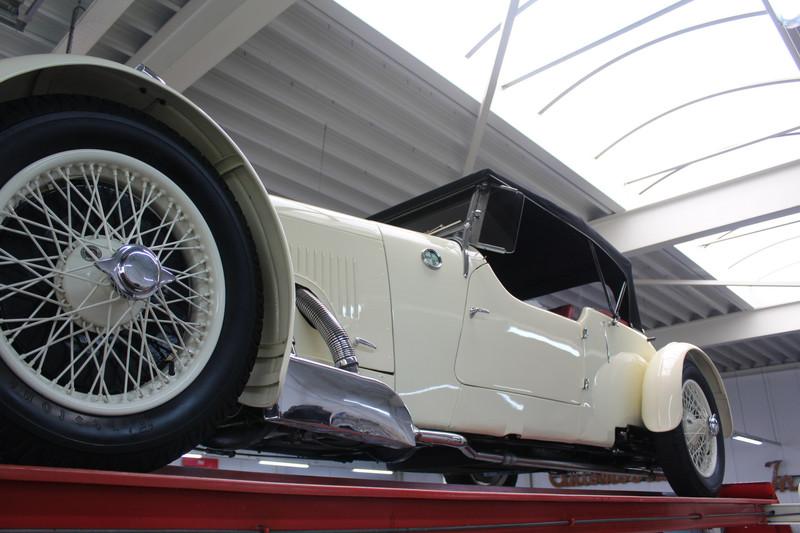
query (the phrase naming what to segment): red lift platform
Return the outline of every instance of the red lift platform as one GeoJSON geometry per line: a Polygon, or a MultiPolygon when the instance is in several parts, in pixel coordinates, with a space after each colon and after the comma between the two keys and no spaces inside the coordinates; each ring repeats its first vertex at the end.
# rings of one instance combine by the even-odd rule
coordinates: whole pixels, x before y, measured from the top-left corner
{"type": "Polygon", "coordinates": [[[154,474],[142,474],[35,467],[0,466],[0,529],[31,530],[177,530],[256,531],[278,533],[322,532],[329,533],[407,533],[472,531],[483,532],[518,531],[622,532],[686,530],[715,527],[744,528],[749,532],[790,531],[789,527],[769,524],[797,512],[796,506],[780,507],[769,483],[729,485],[719,498],[682,498],[640,493],[603,493],[595,491],[491,488],[266,474],[169,467],[154,474]]]}

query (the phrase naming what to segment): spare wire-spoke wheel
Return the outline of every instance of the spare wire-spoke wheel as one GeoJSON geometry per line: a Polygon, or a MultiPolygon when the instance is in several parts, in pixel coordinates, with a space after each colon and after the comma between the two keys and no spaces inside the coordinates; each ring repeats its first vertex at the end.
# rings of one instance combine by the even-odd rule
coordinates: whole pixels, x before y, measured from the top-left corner
{"type": "Polygon", "coordinates": [[[162,465],[199,442],[234,405],[252,366],[261,314],[259,279],[251,239],[235,201],[211,166],[182,139],[142,114],[97,100],[44,98],[6,104],[0,143],[4,167],[0,183],[0,369],[3,434],[0,450],[4,461],[145,470],[162,465]]]}

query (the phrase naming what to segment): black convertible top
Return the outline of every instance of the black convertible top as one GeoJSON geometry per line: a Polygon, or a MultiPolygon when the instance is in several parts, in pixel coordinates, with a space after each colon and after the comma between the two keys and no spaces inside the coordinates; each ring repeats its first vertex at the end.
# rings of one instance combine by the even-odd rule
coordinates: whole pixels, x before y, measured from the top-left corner
{"type": "Polygon", "coordinates": [[[487,260],[506,288],[519,299],[526,300],[597,280],[597,265],[599,261],[606,284],[613,290],[615,300],[624,281],[627,295],[621,306],[620,316],[637,329],[641,327],[630,262],[605,239],[583,220],[552,202],[489,170],[485,169],[460,179],[370,216],[369,220],[405,227],[404,221],[418,213],[456,197],[469,195],[476,187],[486,184],[510,187],[521,192],[526,200],[524,206],[516,250],[509,254],[483,251],[487,260]],[[597,253],[597,262],[593,258],[592,246],[587,244],[587,240],[593,244],[597,253]]]}

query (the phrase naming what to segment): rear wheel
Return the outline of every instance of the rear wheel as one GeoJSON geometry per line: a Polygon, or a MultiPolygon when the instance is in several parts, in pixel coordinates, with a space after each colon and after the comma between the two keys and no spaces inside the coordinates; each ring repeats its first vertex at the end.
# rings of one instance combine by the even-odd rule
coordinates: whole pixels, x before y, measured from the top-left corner
{"type": "Polygon", "coordinates": [[[253,363],[261,315],[259,278],[252,242],[238,207],[214,169],[184,140],[143,114],[101,100],[62,97],[28,99],[3,106],[0,138],[0,280],[0,458],[7,462],[137,470],[149,470],[162,466],[202,440],[235,405],[253,363]]]}
{"type": "Polygon", "coordinates": [[[709,385],[697,366],[689,361],[685,361],[683,370],[682,393],[683,414],[681,422],[676,428],[668,432],[654,433],[657,456],[667,478],[674,491],[681,496],[716,496],[723,481],[725,461],[724,446],[718,410],[709,385]]]}
{"type": "Polygon", "coordinates": [[[499,486],[512,487],[516,486],[518,477],[516,473],[502,472],[478,472],[480,473],[460,474],[445,474],[444,478],[447,484],[481,485],[482,486],[499,486]]]}

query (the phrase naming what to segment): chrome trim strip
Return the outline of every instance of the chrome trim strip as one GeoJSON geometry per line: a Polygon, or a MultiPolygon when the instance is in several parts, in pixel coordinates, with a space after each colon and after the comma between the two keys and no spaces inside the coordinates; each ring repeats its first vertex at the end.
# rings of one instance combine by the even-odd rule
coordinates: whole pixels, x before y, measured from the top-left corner
{"type": "Polygon", "coordinates": [[[163,85],[167,85],[165,81],[160,77],[150,68],[146,65],[142,63],[138,63],[134,68],[136,70],[143,73],[151,78],[155,80],[163,85]]]}

